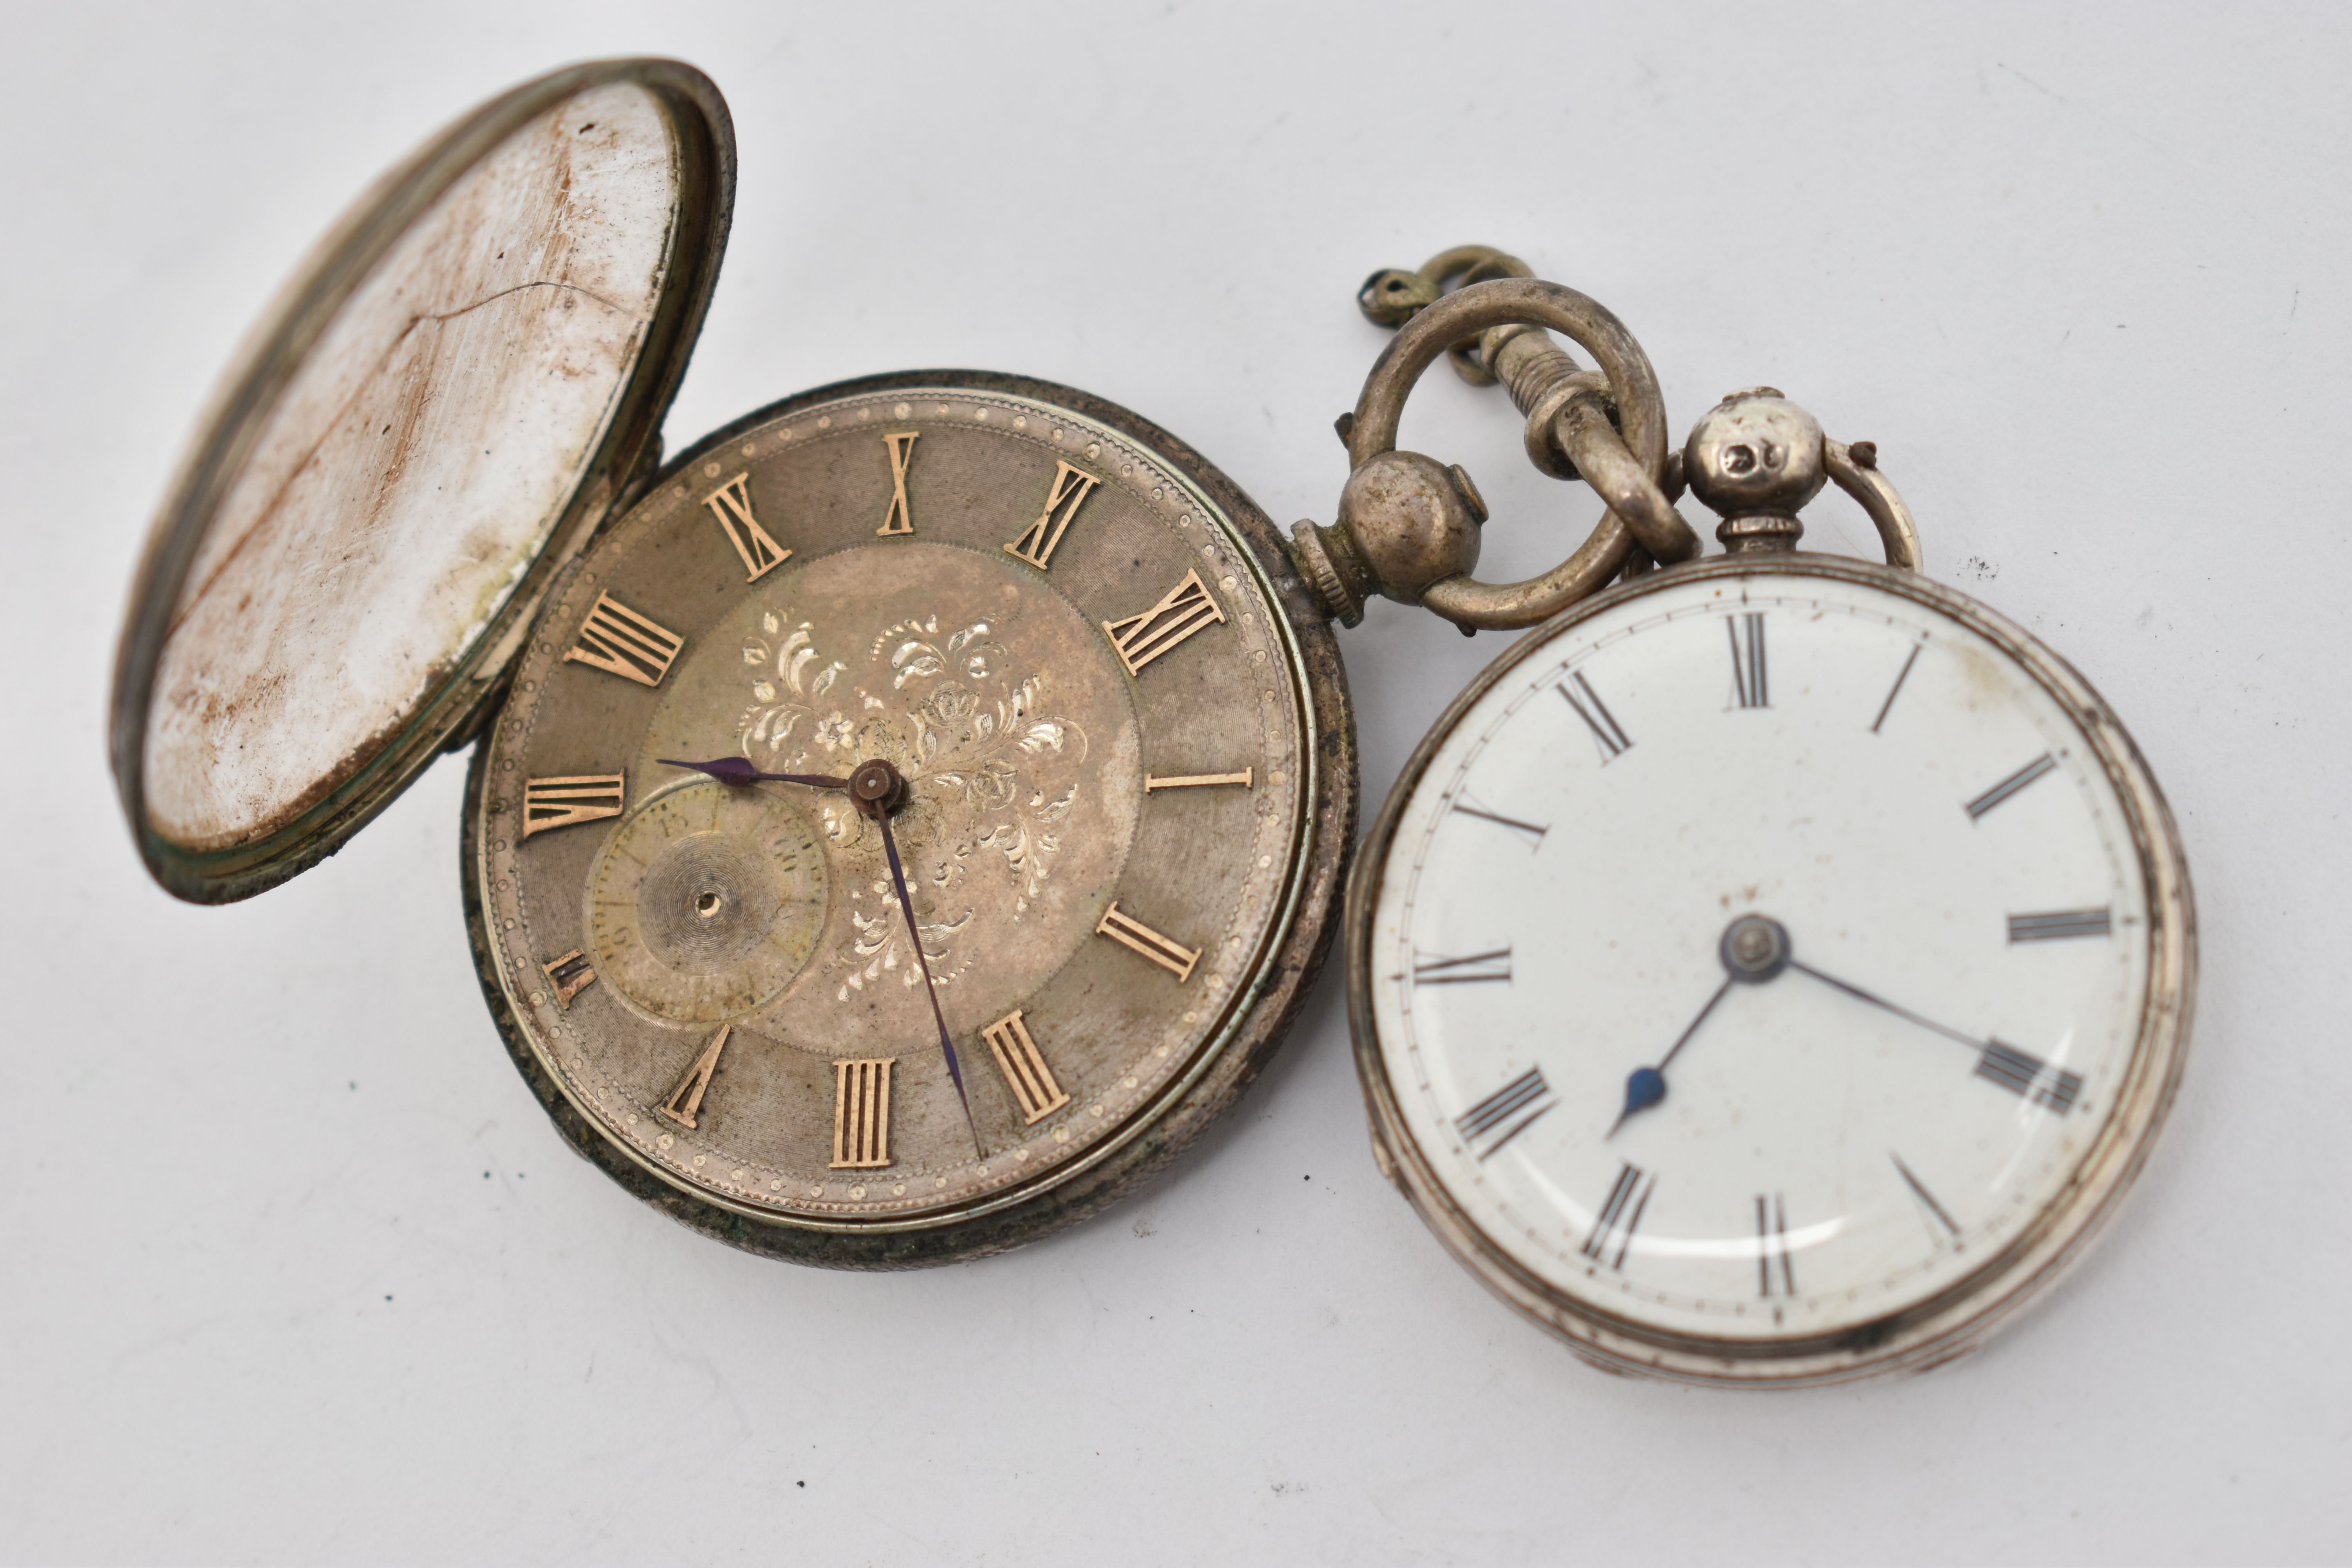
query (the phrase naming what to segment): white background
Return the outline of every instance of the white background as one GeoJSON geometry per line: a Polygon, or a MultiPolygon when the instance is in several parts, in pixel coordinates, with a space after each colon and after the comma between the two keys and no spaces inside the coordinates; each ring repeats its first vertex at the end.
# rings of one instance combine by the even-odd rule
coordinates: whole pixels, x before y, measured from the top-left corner
{"type": "MultiPolygon", "coordinates": [[[[2341,1560],[2352,1554],[2352,1183],[2347,1183],[2347,542],[2340,494],[2352,361],[2346,19],[2326,8],[1762,6],[490,5],[68,7],[11,0],[0,33],[0,298],[5,874],[0,1157],[0,1556],[11,1561],[549,1561],[1024,1563],[2341,1560]],[[2186,1088],[2155,1161],[2100,1251],[2038,1310],[1975,1358],[1919,1380],[1801,1395],[1726,1395],[1609,1379],[1503,1310],[1447,1259],[1370,1163],[1336,974],[1244,1108],[1171,1178],[1083,1229],[997,1260],[908,1277],[825,1275],[728,1252],[640,1207],[562,1147],[506,1058],[475,989],[457,893],[459,762],[446,761],[337,859],[266,899],[222,911],[176,905],[145,880],[112,799],[101,734],[113,634],[146,518],[210,381],[278,281],[352,193],[443,121],[512,81],[572,58],[673,52],[709,70],[735,109],[743,171],[728,268],[669,429],[673,446],[790,391],[885,368],[981,365],[1082,384],[1167,425],[1228,469],[1279,521],[1329,514],[1346,464],[1329,428],[1384,340],[1350,304],[1362,276],[1468,239],[1501,244],[1612,306],[1658,364],[1677,431],[1727,389],[1769,380],[1882,458],[1920,518],[1931,572],[2021,620],[2077,662],[2130,722],[2182,819],[2202,915],[2204,975],[2186,1088]]],[[[1527,469],[1502,400],[1433,373],[1407,418],[1406,443],[1470,466],[1494,504],[1489,574],[1538,569],[1582,532],[1590,502],[1527,469]]],[[[1345,640],[1363,737],[1367,815],[1439,706],[1504,645],[1385,604],[1345,640]]],[[[1815,508],[1813,543],[1859,551],[1869,531],[1834,495],[1815,508]]]]}

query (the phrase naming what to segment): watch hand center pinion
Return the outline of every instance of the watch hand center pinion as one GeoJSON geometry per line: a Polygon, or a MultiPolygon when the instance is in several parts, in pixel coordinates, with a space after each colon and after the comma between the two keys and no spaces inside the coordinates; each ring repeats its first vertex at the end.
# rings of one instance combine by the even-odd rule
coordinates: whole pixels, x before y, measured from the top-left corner
{"type": "Polygon", "coordinates": [[[1733,981],[1745,984],[1758,984],[1776,976],[1790,962],[1790,946],[1787,930],[1780,921],[1762,915],[1749,914],[1737,918],[1727,927],[1718,945],[1718,952],[1727,974],[1733,981]]]}

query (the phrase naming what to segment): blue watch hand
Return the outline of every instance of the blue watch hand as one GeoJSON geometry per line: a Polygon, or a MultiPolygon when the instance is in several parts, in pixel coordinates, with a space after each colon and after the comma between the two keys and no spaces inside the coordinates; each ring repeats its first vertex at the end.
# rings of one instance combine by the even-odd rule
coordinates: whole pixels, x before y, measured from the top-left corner
{"type": "Polygon", "coordinates": [[[877,816],[894,883],[937,1025],[940,1042],[950,1079],[956,1089],[973,1138],[977,1155],[985,1160],[985,1152],[961,1075],[959,1061],[931,980],[900,861],[886,813],[877,816]]]}
{"type": "Polygon", "coordinates": [[[1623,1108],[1605,1136],[1612,1136],[1630,1116],[1663,1101],[1667,1091],[1664,1070],[1728,992],[1734,981],[1726,978],[1656,1065],[1637,1068],[1627,1079],[1623,1108]]]}
{"type": "Polygon", "coordinates": [[[850,782],[847,778],[824,775],[762,772],[757,769],[746,759],[730,755],[706,763],[695,763],[667,759],[656,759],[660,763],[700,772],[727,784],[740,787],[757,782],[785,782],[820,788],[846,788],[850,782]]]}
{"type": "Polygon", "coordinates": [[[903,777],[887,761],[874,760],[862,764],[845,783],[855,805],[876,821],[879,827],[894,886],[934,1017],[943,1058],[972,1135],[977,1156],[985,1160],[986,1153],[961,1074],[960,1064],[930,973],[889,818],[891,812],[906,801],[907,790],[903,777]]]}
{"type": "Polygon", "coordinates": [[[1633,1115],[1664,1100],[1667,1089],[1664,1071],[1736,984],[1757,984],[1769,980],[1792,963],[1787,930],[1770,918],[1751,913],[1733,920],[1718,943],[1718,956],[1727,976],[1662,1058],[1654,1066],[1639,1067],[1628,1077],[1623,1108],[1605,1136],[1612,1136],[1633,1115]]]}

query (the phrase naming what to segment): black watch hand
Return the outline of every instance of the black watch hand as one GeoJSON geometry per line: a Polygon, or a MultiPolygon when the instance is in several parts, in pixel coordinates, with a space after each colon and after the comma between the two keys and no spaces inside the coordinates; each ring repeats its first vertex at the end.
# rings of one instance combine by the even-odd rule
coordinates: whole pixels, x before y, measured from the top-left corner
{"type": "Polygon", "coordinates": [[[764,772],[757,769],[746,759],[730,755],[703,763],[667,759],[656,759],[660,763],[700,772],[729,785],[740,786],[758,782],[784,782],[821,788],[845,789],[851,781],[847,778],[824,775],[764,772]]]}
{"type": "Polygon", "coordinates": [[[1788,966],[1870,1005],[1877,1007],[1915,1025],[1980,1051],[1986,1050],[1987,1042],[1931,1020],[1844,981],[1792,959],[1788,966]]]}
{"type": "Polygon", "coordinates": [[[1843,980],[1792,960],[1788,966],[1871,1006],[1876,1007],[1919,1027],[1965,1046],[1977,1053],[1976,1076],[2063,1117],[2072,1111],[2083,1088],[2082,1076],[1991,1037],[1979,1038],[1935,1021],[1843,980]]]}
{"type": "Polygon", "coordinates": [[[977,1155],[983,1160],[986,1156],[961,1074],[959,1060],[936,993],[889,820],[890,811],[903,797],[906,786],[900,775],[886,762],[875,761],[863,764],[846,783],[855,805],[876,821],[880,830],[894,885],[936,1024],[943,1057],[972,1135],[977,1155]]]}

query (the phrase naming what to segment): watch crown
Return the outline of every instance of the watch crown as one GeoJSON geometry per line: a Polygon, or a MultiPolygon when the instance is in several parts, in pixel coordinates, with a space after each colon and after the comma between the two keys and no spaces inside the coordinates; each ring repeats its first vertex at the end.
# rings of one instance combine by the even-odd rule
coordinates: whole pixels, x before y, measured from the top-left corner
{"type": "Polygon", "coordinates": [[[1350,574],[1343,574],[1336,558],[1348,549],[1346,536],[1341,529],[1325,527],[1305,520],[1295,524],[1289,552],[1311,595],[1326,614],[1349,628],[1360,623],[1363,613],[1363,596],[1349,590],[1350,574]]]}

